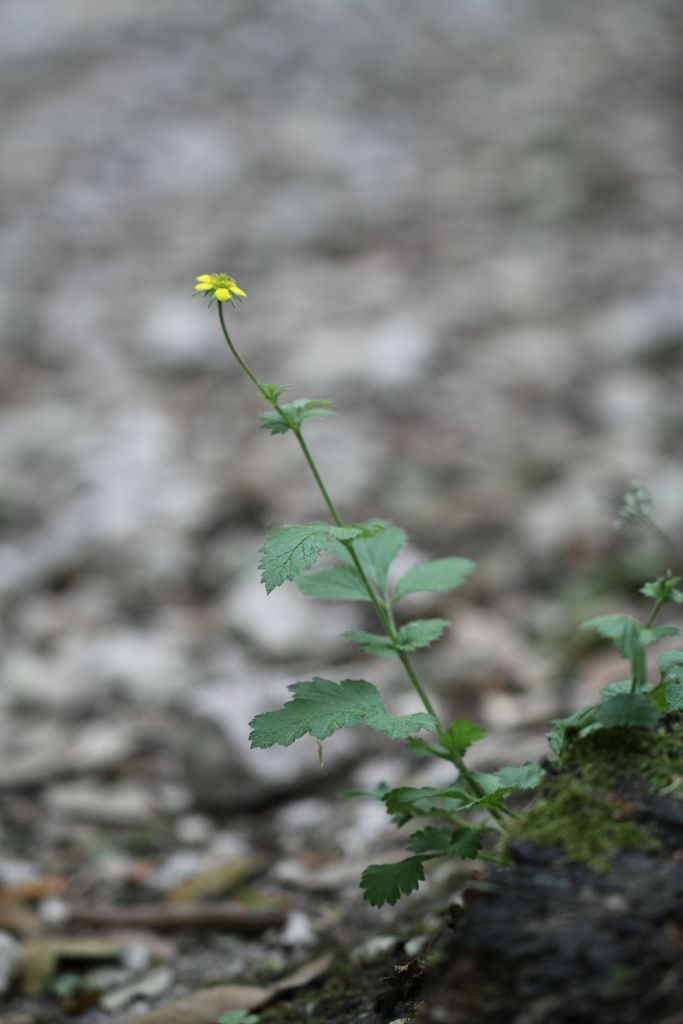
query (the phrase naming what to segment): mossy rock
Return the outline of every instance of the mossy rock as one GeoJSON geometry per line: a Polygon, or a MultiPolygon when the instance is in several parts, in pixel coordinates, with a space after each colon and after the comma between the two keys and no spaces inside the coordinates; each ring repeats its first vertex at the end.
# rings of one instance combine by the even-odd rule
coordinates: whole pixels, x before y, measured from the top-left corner
{"type": "Polygon", "coordinates": [[[541,791],[511,828],[507,851],[513,856],[520,843],[534,843],[541,846],[561,848],[570,859],[585,863],[600,871],[607,871],[615,855],[624,850],[651,851],[658,849],[664,840],[661,828],[648,818],[644,805],[650,797],[683,794],[683,721],[664,720],[662,727],[653,731],[625,727],[598,730],[570,744],[560,760],[549,767],[548,778],[541,791]]]}
{"type": "Polygon", "coordinates": [[[492,871],[465,891],[463,908],[457,912],[453,938],[420,1020],[422,1024],[581,1024],[660,1024],[678,1019],[683,999],[683,863],[683,726],[678,718],[668,717],[655,732],[632,728],[602,729],[573,742],[559,760],[550,765],[546,783],[516,821],[506,848],[512,864],[492,871]]]}

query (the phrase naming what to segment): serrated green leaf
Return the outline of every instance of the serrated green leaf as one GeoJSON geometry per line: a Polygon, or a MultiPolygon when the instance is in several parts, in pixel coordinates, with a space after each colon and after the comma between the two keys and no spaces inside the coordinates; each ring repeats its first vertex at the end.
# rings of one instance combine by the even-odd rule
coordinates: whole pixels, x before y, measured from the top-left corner
{"type": "Polygon", "coordinates": [[[221,1015],[218,1019],[217,1024],[259,1024],[259,1017],[246,1010],[240,1009],[238,1010],[231,1010],[221,1015]]]}
{"type": "Polygon", "coordinates": [[[652,645],[665,636],[677,635],[681,632],[677,626],[664,626],[649,628],[642,626],[637,620],[630,616],[618,614],[612,614],[594,617],[581,624],[580,630],[594,630],[604,638],[612,640],[617,649],[624,657],[632,659],[638,653],[637,646],[647,647],[652,645]]]}
{"type": "Polygon", "coordinates": [[[600,693],[602,698],[610,697],[620,693],[630,693],[632,686],[632,679],[625,679],[611,682],[601,689],[600,693]]]}
{"type": "Polygon", "coordinates": [[[660,683],[655,686],[651,686],[641,692],[647,692],[648,698],[660,713],[667,713],[666,689],[664,684],[660,683]]]}
{"type": "Polygon", "coordinates": [[[315,522],[307,524],[283,526],[270,531],[264,544],[260,550],[262,556],[258,566],[261,571],[261,580],[269,593],[286,581],[292,581],[300,574],[313,566],[321,553],[329,544],[329,527],[322,523],[315,522]]]}
{"type": "Polygon", "coordinates": [[[479,786],[483,793],[487,795],[498,793],[501,789],[501,784],[496,773],[482,772],[470,770],[468,774],[479,786]]]}
{"type": "Polygon", "coordinates": [[[451,756],[463,757],[471,745],[486,736],[486,730],[480,726],[468,720],[455,720],[440,738],[440,743],[451,756]]]}
{"type": "Polygon", "coordinates": [[[260,381],[258,385],[264,397],[265,398],[271,401],[276,401],[285,391],[289,390],[288,386],[284,386],[273,384],[271,384],[260,381]]]}
{"type": "Polygon", "coordinates": [[[551,750],[554,754],[559,755],[563,749],[566,731],[558,727],[554,727],[547,735],[548,744],[551,750]]]}
{"type": "MultiPolygon", "coordinates": [[[[278,435],[285,434],[293,427],[275,410],[269,410],[259,414],[260,424],[261,429],[267,430],[273,435],[278,435]]],[[[280,408],[284,409],[285,405],[280,408]]]]}
{"type": "Polygon", "coordinates": [[[398,787],[389,791],[384,798],[388,813],[399,818],[402,824],[414,816],[438,814],[444,811],[459,813],[478,808],[486,810],[501,809],[510,790],[501,787],[480,797],[473,797],[457,784],[449,787],[398,787]]]}
{"type": "Polygon", "coordinates": [[[657,600],[660,596],[661,592],[660,587],[660,579],[654,581],[650,581],[646,583],[640,588],[639,592],[645,596],[657,600]]]}
{"type": "MultiPolygon", "coordinates": [[[[384,527],[383,531],[375,536],[367,537],[354,541],[354,550],[365,572],[371,580],[383,590],[386,586],[389,567],[405,543],[406,535],[404,531],[383,520],[373,520],[366,527],[379,526],[384,527]]],[[[340,543],[335,548],[335,552],[341,560],[349,564],[353,564],[349,551],[340,543]]]]}
{"type": "Polygon", "coordinates": [[[594,713],[594,706],[590,705],[567,717],[553,720],[554,729],[548,735],[548,742],[551,749],[558,756],[561,752],[568,735],[576,735],[591,721],[594,713]]]}
{"type": "Polygon", "coordinates": [[[340,565],[308,575],[301,576],[297,579],[296,584],[300,591],[307,596],[321,600],[333,600],[370,601],[369,595],[355,569],[350,566],[340,565]]]}
{"type": "Polygon", "coordinates": [[[412,834],[407,841],[408,848],[414,852],[420,854],[438,853],[463,859],[471,859],[477,856],[482,844],[482,833],[481,829],[464,826],[456,829],[433,827],[426,828],[412,834]]]}
{"type": "Polygon", "coordinates": [[[632,638],[634,629],[638,631],[641,625],[633,617],[621,614],[610,614],[595,617],[583,622],[579,628],[583,631],[595,631],[604,638],[612,640],[619,651],[625,657],[631,657],[630,651],[627,646],[632,638]]]}
{"type": "Polygon", "coordinates": [[[660,718],[660,714],[647,697],[641,694],[625,694],[621,693],[609,698],[595,707],[595,721],[606,728],[622,726],[642,727],[648,729],[655,728],[660,718]]]}
{"type": "Polygon", "coordinates": [[[335,411],[330,401],[314,399],[298,399],[280,406],[280,410],[284,413],[289,423],[285,420],[278,410],[269,410],[260,414],[261,427],[268,430],[273,434],[283,434],[294,428],[298,428],[308,419],[334,415],[335,411]]]}
{"type": "Polygon", "coordinates": [[[683,680],[683,651],[677,650],[669,650],[663,652],[658,659],[658,666],[663,678],[679,679],[683,680]]]}
{"type": "Polygon", "coordinates": [[[397,601],[409,593],[429,591],[442,591],[458,588],[475,568],[475,563],[465,558],[445,558],[418,564],[408,569],[398,582],[392,600],[397,601]]]}
{"type": "Polygon", "coordinates": [[[644,647],[650,646],[656,643],[664,637],[680,635],[681,631],[679,627],[671,625],[648,628],[642,627],[640,631],[640,640],[644,647]]]}
{"type": "Polygon", "coordinates": [[[367,632],[363,630],[352,630],[344,632],[343,636],[353,642],[358,644],[363,652],[375,656],[385,658],[396,658],[399,656],[397,648],[393,643],[390,638],[382,634],[375,634],[367,632]]]}
{"type": "Polygon", "coordinates": [[[397,787],[387,792],[383,799],[388,813],[393,816],[398,816],[402,823],[414,816],[430,814],[434,811],[449,810],[455,812],[460,811],[469,801],[468,793],[455,785],[447,788],[441,787],[397,787]]]}
{"type": "Polygon", "coordinates": [[[387,635],[370,633],[363,630],[351,630],[342,634],[348,639],[358,644],[364,653],[384,658],[397,658],[400,652],[408,652],[423,648],[428,646],[441,636],[445,628],[449,624],[447,620],[438,619],[414,620],[399,628],[395,643],[387,635]]]}
{"type": "Polygon", "coordinates": [[[407,895],[419,887],[420,882],[424,880],[424,873],[421,857],[410,857],[392,864],[372,865],[365,869],[361,877],[361,887],[365,898],[371,905],[380,907],[387,903],[394,905],[402,895],[407,895]]]}
{"type": "Polygon", "coordinates": [[[427,647],[440,638],[444,631],[450,624],[448,620],[437,618],[432,619],[412,620],[399,628],[397,646],[400,651],[408,652],[427,647]]]}
{"type": "Polygon", "coordinates": [[[406,845],[408,849],[415,853],[428,853],[433,852],[446,853],[454,834],[454,830],[450,828],[443,828],[431,826],[415,832],[410,835],[407,840],[406,845]]]}
{"type": "Polygon", "coordinates": [[[316,676],[313,680],[293,684],[288,689],[295,695],[283,708],[256,716],[251,723],[250,740],[252,747],[267,748],[276,744],[287,746],[307,733],[321,741],[339,729],[363,724],[392,738],[404,739],[412,733],[425,729],[432,731],[437,727],[433,716],[423,712],[404,716],[395,716],[386,709],[375,686],[365,680],[345,679],[340,684],[316,676]]]}
{"type": "Polygon", "coordinates": [[[529,761],[518,767],[508,766],[499,769],[494,773],[498,780],[500,786],[511,789],[526,790],[534,789],[544,781],[545,773],[539,762],[529,761]]]}
{"type": "Polygon", "coordinates": [[[641,588],[640,593],[662,604],[666,602],[677,604],[683,603],[683,592],[676,587],[681,578],[677,576],[668,575],[660,577],[656,580],[648,582],[641,588]]]}
{"type": "Polygon", "coordinates": [[[482,847],[482,829],[467,827],[463,827],[455,831],[449,848],[445,851],[447,856],[463,859],[473,859],[477,857],[482,847]]]}
{"type": "Polygon", "coordinates": [[[616,639],[622,636],[625,628],[631,623],[640,624],[633,617],[622,614],[609,614],[593,617],[581,623],[579,629],[583,631],[588,631],[593,630],[599,633],[602,637],[610,639],[616,639]]]}
{"type": "Polygon", "coordinates": [[[667,712],[675,712],[683,710],[683,680],[671,682],[665,686],[665,702],[667,712]]]}

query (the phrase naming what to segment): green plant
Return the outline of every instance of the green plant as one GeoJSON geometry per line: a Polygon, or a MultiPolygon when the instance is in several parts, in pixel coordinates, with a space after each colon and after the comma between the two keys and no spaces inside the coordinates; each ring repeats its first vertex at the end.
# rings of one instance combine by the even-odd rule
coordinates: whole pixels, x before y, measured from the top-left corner
{"type": "MultiPolygon", "coordinates": [[[[292,697],[281,709],[258,714],[251,724],[251,747],[287,746],[307,734],[315,739],[322,763],[322,742],[339,729],[361,724],[402,742],[415,754],[440,758],[453,766],[453,781],[439,787],[380,786],[360,794],[381,801],[397,826],[425,823],[406,838],[407,857],[398,862],[367,867],[360,880],[364,895],[373,905],[391,904],[417,888],[424,877],[424,863],[440,857],[497,859],[502,855],[493,848],[516,816],[508,802],[513,792],[534,789],[544,780],[544,769],[536,761],[487,773],[474,771],[465,763],[468,749],[485,735],[485,729],[467,720],[442,723],[410,656],[438,640],[450,623],[440,617],[400,622],[397,605],[409,594],[422,591],[447,591],[461,586],[475,567],[468,558],[444,558],[411,566],[395,584],[390,581],[389,569],[407,539],[403,530],[386,521],[345,522],[334,503],[302,432],[307,420],[335,413],[329,400],[299,399],[281,404],[284,387],[261,381],[236,348],[225,322],[224,305],[247,296],[227,275],[201,275],[195,288],[216,304],[221,331],[234,359],[270,408],[261,414],[261,426],[274,435],[293,435],[322,497],[330,520],[282,526],[270,531],[261,550],[260,572],[268,594],[285,582],[295,582],[306,596],[327,601],[361,601],[371,605],[381,632],[352,630],[344,635],[368,654],[398,661],[423,710],[402,717],[388,711],[376,686],[364,679],[345,679],[339,682],[319,677],[290,685],[292,697]],[[334,566],[310,573],[324,550],[335,558],[334,566]]],[[[667,652],[660,658],[661,678],[656,685],[646,682],[644,648],[679,630],[671,626],[653,626],[664,604],[683,602],[676,577],[667,576],[646,585],[642,592],[656,603],[644,626],[628,616],[602,616],[583,625],[613,641],[631,665],[631,678],[610,684],[599,703],[557,723],[550,737],[551,748],[558,756],[571,739],[601,729],[629,728],[654,729],[665,711],[683,708],[683,651],[667,652]]]]}
{"type": "Polygon", "coordinates": [[[258,1024],[259,1017],[253,1014],[248,1011],[239,1009],[240,1010],[230,1010],[220,1016],[215,1024],[258,1024]]]}

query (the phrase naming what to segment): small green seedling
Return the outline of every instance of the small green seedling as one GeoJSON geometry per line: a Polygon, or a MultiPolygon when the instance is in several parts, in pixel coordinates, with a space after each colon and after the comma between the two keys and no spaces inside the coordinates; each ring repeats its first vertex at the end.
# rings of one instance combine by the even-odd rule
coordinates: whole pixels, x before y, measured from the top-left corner
{"type": "MultiPolygon", "coordinates": [[[[403,620],[401,602],[409,593],[450,591],[463,585],[476,565],[463,557],[443,558],[413,565],[394,583],[389,570],[407,540],[404,531],[384,519],[348,523],[342,519],[302,432],[307,420],[335,414],[330,401],[323,399],[301,399],[280,403],[285,387],[260,381],[235,346],[226,324],[223,306],[246,298],[246,293],[226,274],[199,275],[195,289],[216,305],[221,331],[235,360],[270,408],[261,415],[261,427],[274,435],[293,435],[319,491],[329,519],[271,529],[261,549],[260,575],[268,594],[286,582],[295,582],[303,595],[323,601],[360,601],[372,607],[379,631],[351,630],[344,635],[366,654],[397,661],[423,709],[407,715],[395,715],[386,707],[377,686],[365,679],[330,680],[319,676],[290,685],[291,698],[282,708],[257,715],[251,723],[251,747],[287,746],[306,735],[315,740],[322,763],[322,743],[338,729],[362,725],[403,743],[415,754],[443,759],[453,767],[453,780],[441,787],[379,787],[355,794],[381,801],[398,828],[413,823],[419,827],[406,838],[406,857],[395,863],[368,866],[361,877],[363,896],[375,906],[391,903],[419,888],[426,862],[443,857],[464,860],[477,858],[500,859],[494,848],[516,814],[508,805],[511,794],[536,788],[546,776],[541,764],[532,762],[487,773],[473,771],[465,761],[470,746],[485,737],[485,729],[465,719],[447,723],[440,720],[411,656],[438,641],[450,624],[443,618],[403,620]],[[331,567],[312,572],[322,552],[329,552],[335,561],[331,567]]],[[[665,713],[683,708],[683,651],[668,651],[660,657],[660,681],[648,683],[644,650],[661,639],[679,633],[678,627],[653,625],[664,605],[683,603],[678,577],[667,576],[645,585],[642,591],[655,605],[645,625],[625,615],[606,615],[583,624],[611,641],[630,664],[630,678],[610,684],[599,703],[557,723],[549,737],[551,749],[558,756],[570,738],[600,729],[621,728],[654,729],[665,713]]],[[[626,504],[623,519],[645,521],[649,507],[643,487],[626,504]]],[[[226,1016],[220,1024],[242,1024],[242,1019],[226,1016]]]]}

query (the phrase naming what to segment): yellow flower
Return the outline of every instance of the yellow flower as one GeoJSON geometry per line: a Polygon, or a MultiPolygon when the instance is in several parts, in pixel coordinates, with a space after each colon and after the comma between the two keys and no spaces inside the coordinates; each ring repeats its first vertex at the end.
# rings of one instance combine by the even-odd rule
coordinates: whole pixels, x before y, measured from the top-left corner
{"type": "Polygon", "coordinates": [[[238,286],[233,278],[227,275],[214,273],[216,274],[203,274],[196,277],[197,282],[194,287],[196,292],[206,292],[210,302],[215,299],[221,302],[229,301],[234,303],[234,298],[246,298],[247,294],[238,286]]]}

